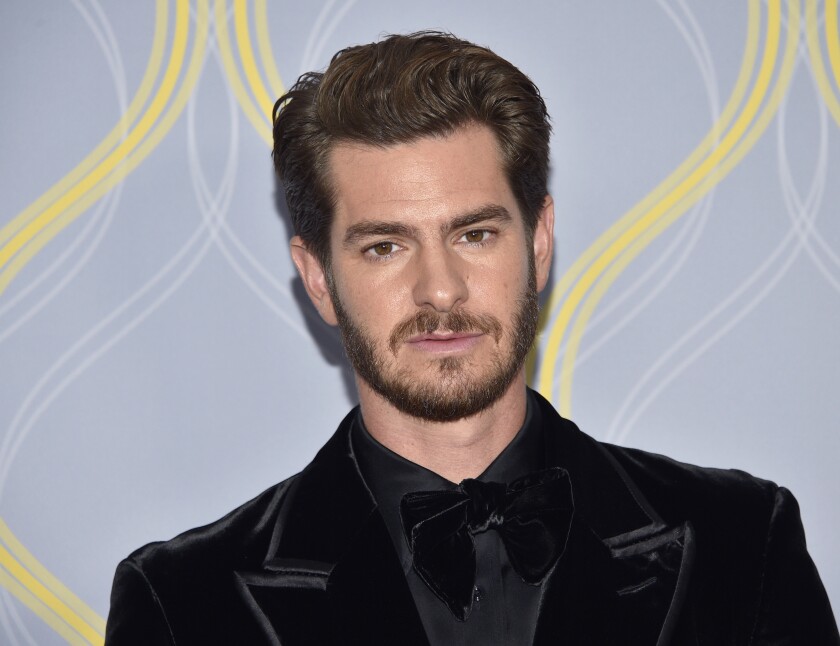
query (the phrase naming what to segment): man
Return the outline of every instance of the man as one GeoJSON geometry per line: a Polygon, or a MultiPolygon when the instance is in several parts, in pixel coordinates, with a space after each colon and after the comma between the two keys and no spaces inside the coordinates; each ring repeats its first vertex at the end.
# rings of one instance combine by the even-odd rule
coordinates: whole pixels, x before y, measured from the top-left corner
{"type": "Polygon", "coordinates": [[[290,250],[306,290],[324,320],[339,327],[356,376],[360,402],[308,468],[212,524],[143,548],[121,563],[115,579],[106,640],[108,644],[640,644],[663,645],[840,644],[829,602],[807,551],[796,502],[788,491],[740,472],[703,469],[635,450],[603,445],[584,435],[525,385],[524,361],[536,333],[538,291],[546,285],[552,253],[554,205],[547,191],[549,123],[540,93],[520,71],[488,50],[439,33],[419,33],[340,51],[323,74],[305,74],[276,107],[274,159],[295,228],[290,250]]]}

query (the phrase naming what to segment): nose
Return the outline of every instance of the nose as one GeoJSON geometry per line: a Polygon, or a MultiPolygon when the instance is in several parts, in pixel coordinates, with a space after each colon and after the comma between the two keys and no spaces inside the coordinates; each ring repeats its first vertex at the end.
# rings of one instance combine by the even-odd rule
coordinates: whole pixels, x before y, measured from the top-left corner
{"type": "Polygon", "coordinates": [[[415,260],[417,273],[413,293],[415,304],[420,307],[430,306],[438,312],[448,312],[467,300],[468,294],[466,275],[466,269],[463,265],[463,261],[453,252],[425,250],[416,256],[415,260]]]}

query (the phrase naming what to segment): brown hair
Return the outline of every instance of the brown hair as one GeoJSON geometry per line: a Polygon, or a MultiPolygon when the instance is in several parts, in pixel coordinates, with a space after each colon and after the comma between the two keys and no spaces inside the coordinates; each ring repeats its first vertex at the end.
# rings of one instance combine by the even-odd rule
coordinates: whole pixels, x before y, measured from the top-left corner
{"type": "Polygon", "coordinates": [[[532,234],[547,190],[550,126],[545,105],[536,86],[520,70],[489,50],[445,33],[425,31],[407,35],[393,35],[375,43],[339,50],[323,73],[313,72],[304,74],[274,106],[274,165],[284,189],[294,229],[328,271],[330,266],[329,238],[334,200],[328,176],[328,157],[331,147],[342,140],[384,147],[431,136],[444,136],[469,123],[486,124],[496,135],[510,186],[524,215],[526,230],[532,234]]]}

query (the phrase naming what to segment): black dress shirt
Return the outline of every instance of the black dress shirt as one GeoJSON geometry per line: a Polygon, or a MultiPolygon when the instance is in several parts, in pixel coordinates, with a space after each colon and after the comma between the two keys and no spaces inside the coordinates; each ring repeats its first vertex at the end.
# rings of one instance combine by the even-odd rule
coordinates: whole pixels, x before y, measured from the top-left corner
{"type": "MultiPolygon", "coordinates": [[[[369,434],[359,413],[351,432],[352,445],[363,477],[374,497],[396,548],[414,600],[429,640],[433,646],[532,644],[540,598],[540,586],[525,583],[512,568],[499,535],[494,529],[474,536],[476,552],[476,583],[472,610],[465,621],[458,620],[412,568],[412,556],[400,518],[400,501],[407,492],[454,489],[457,485],[387,449],[369,434]]],[[[529,390],[525,423],[513,440],[477,479],[485,481],[508,482],[524,475],[545,468],[545,450],[539,410],[529,390]]]]}

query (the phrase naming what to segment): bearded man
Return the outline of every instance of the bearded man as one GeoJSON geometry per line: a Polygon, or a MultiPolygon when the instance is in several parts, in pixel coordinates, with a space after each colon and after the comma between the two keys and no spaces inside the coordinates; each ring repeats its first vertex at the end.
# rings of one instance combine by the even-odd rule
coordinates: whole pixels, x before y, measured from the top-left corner
{"type": "Polygon", "coordinates": [[[519,70],[490,51],[446,34],[422,32],[340,51],[324,73],[305,74],[276,104],[274,160],[295,229],[290,252],[308,294],[324,321],[339,326],[361,400],[308,467],[212,524],[140,549],[120,565],[115,578],[106,644],[359,644],[416,645],[515,644],[679,645],[840,644],[829,602],[807,550],[796,503],[789,491],[741,472],[704,469],[646,453],[595,442],[557,414],[548,402],[526,387],[524,361],[536,335],[539,291],[546,285],[552,256],[554,212],[547,186],[550,129],[545,105],[533,83],[519,70]]]}

